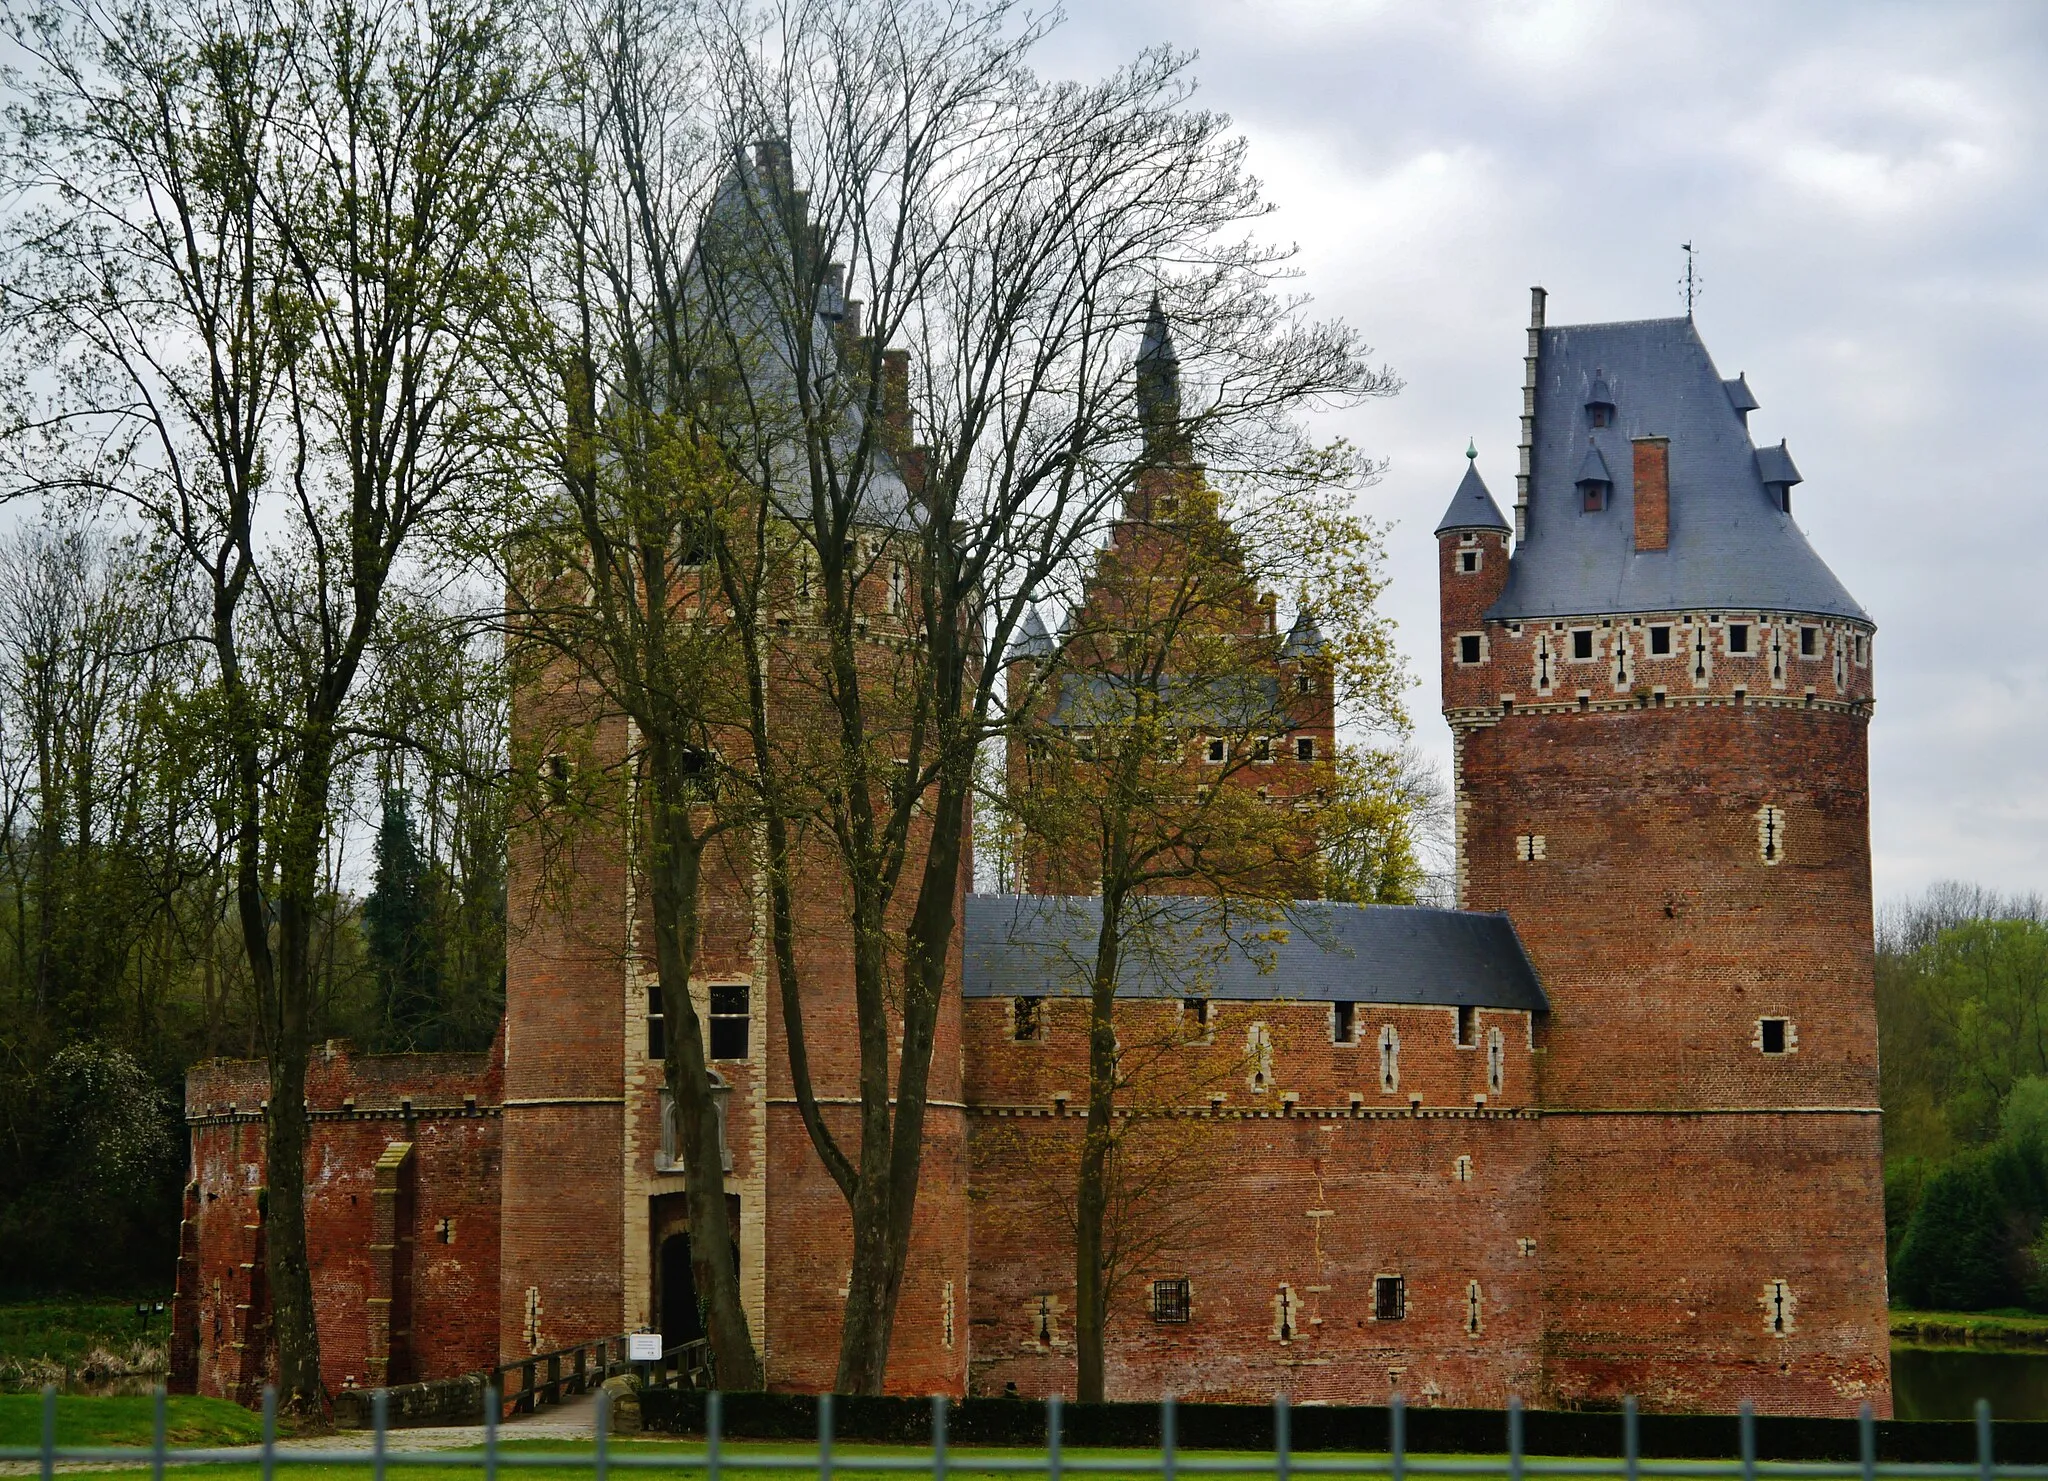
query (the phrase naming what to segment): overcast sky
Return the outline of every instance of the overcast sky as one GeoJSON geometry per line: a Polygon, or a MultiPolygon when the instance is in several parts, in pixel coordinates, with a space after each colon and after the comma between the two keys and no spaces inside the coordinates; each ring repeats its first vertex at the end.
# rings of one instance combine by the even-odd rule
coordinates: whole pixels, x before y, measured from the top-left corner
{"type": "Polygon", "coordinates": [[[2048,5],[1936,3],[1466,3],[1462,0],[1097,0],[1080,4],[1041,59],[1050,71],[1092,76],[1154,42],[1195,49],[1202,102],[1234,117],[1320,308],[1353,323],[1407,384],[1400,397],[1331,422],[1392,465],[1366,505],[1393,520],[1391,605],[1413,673],[1418,741],[1448,760],[1436,682],[1433,527],[1460,476],[1468,436],[1499,502],[1511,504],[1528,287],[1546,286],[1553,325],[1682,313],[1683,240],[1696,243],[1705,287],[1695,317],[1724,377],[1745,371],[1762,407],[1750,419],[1758,443],[1787,438],[1802,473],[1796,515],[1817,550],[1877,622],[1877,709],[1871,732],[1875,880],[1880,903],[1947,877],[2048,894],[2048,652],[2037,617],[2048,580],[2048,512],[2038,491],[2048,360],[2048,5]]]}

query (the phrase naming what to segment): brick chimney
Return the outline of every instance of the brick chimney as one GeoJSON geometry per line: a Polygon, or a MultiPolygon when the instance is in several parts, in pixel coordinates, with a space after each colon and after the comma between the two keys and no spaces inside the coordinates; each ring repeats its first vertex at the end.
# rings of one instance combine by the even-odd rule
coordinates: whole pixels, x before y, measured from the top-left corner
{"type": "Polygon", "coordinates": [[[1661,435],[1632,438],[1633,449],[1635,546],[1636,551],[1662,551],[1668,548],[1669,526],[1669,439],[1661,435]]]}

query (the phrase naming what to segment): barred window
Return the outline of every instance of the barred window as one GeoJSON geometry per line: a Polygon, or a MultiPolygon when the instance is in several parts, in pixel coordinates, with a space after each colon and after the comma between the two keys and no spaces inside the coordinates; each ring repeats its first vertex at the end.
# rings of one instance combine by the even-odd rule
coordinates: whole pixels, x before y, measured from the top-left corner
{"type": "Polygon", "coordinates": [[[1405,1318],[1405,1292],[1404,1279],[1397,1275],[1382,1275],[1375,1278],[1374,1287],[1374,1320],[1385,1321],[1401,1320],[1405,1318]]]}
{"type": "Polygon", "coordinates": [[[1161,1323],[1188,1323],[1191,1318],[1191,1283],[1187,1277],[1154,1280],[1151,1289],[1151,1313],[1153,1321],[1161,1323]]]}

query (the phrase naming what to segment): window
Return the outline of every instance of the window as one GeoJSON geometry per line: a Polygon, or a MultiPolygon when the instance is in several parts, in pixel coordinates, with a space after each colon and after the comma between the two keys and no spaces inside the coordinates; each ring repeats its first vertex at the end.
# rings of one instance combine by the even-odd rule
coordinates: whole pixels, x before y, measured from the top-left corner
{"type": "Polygon", "coordinates": [[[1729,653],[1735,655],[1745,655],[1751,653],[1750,640],[1750,628],[1748,624],[1732,623],[1727,626],[1727,644],[1729,653]]]}
{"type": "Polygon", "coordinates": [[[1758,855],[1766,865],[1774,866],[1781,862],[1785,852],[1785,811],[1767,803],[1755,815],[1758,827],[1758,855]]]}
{"type": "Polygon", "coordinates": [[[1818,628],[1810,626],[1802,626],[1799,631],[1799,651],[1801,656],[1811,658],[1819,655],[1820,648],[1820,633],[1818,628]]]}
{"type": "Polygon", "coordinates": [[[1597,403],[1590,407],[1590,425],[1595,428],[1604,428],[1610,426],[1613,408],[1607,404],[1597,403]]]}
{"type": "Polygon", "coordinates": [[[1209,737],[1206,743],[1205,759],[1208,764],[1221,765],[1228,760],[1228,741],[1221,737],[1209,737]]]}
{"type": "Polygon", "coordinates": [[[1295,693],[1303,695],[1312,694],[1314,687],[1312,675],[1304,671],[1296,674],[1295,679],[1295,693]]]}
{"type": "Polygon", "coordinates": [[[1357,1039],[1357,1024],[1356,1003],[1351,1001],[1332,1002],[1332,1042],[1342,1045],[1356,1044],[1357,1039]]]}
{"type": "Polygon", "coordinates": [[[1312,737],[1302,736],[1295,739],[1295,756],[1297,761],[1304,762],[1313,762],[1315,758],[1315,742],[1312,737]]]}
{"type": "Polygon", "coordinates": [[[437,1222],[436,1229],[438,1240],[445,1245],[453,1245],[455,1241],[455,1220],[451,1218],[442,1218],[437,1222]]]}
{"type": "Polygon", "coordinates": [[[1594,656],[1594,633],[1588,629],[1581,629],[1572,632],[1572,658],[1576,660],[1591,660],[1594,656]]]}
{"type": "Polygon", "coordinates": [[[1773,1336],[1784,1337],[1792,1331],[1795,1302],[1787,1283],[1780,1278],[1767,1282],[1760,1304],[1764,1311],[1767,1327],[1773,1336]]]}
{"type": "Polygon", "coordinates": [[[1583,497],[1583,508],[1585,512],[1601,512],[1606,506],[1606,495],[1607,485],[1597,482],[1588,482],[1581,485],[1583,497]]]}
{"type": "Polygon", "coordinates": [[[1151,1316],[1156,1323],[1183,1324],[1191,1320],[1191,1283],[1187,1277],[1153,1280],[1151,1287],[1151,1316]]]}
{"type": "Polygon", "coordinates": [[[652,1061],[664,1060],[666,1055],[665,1018],[658,984],[650,984],[647,1020],[647,1058],[652,1061]]]}
{"type": "Polygon", "coordinates": [[[1866,637],[1858,633],[1853,640],[1853,661],[1860,666],[1867,661],[1866,637]]]}
{"type": "Polygon", "coordinates": [[[1669,656],[1672,651],[1672,629],[1667,625],[1653,625],[1649,630],[1649,650],[1652,656],[1669,656]]]}
{"type": "Polygon", "coordinates": [[[1472,1180],[1472,1158],[1468,1155],[1460,1155],[1453,1160],[1452,1177],[1455,1182],[1468,1183],[1472,1180]]]}
{"type": "Polygon", "coordinates": [[[550,803],[561,805],[568,801],[574,766],[565,754],[557,752],[547,756],[542,763],[541,775],[550,803]]]}
{"type": "Polygon", "coordinates": [[[1374,1280],[1374,1319],[1380,1321],[1397,1321],[1405,1318],[1405,1293],[1403,1277],[1396,1275],[1379,1275],[1374,1280]]]}
{"type": "Polygon", "coordinates": [[[1252,745],[1252,759],[1256,762],[1270,762],[1273,758],[1273,751],[1271,737],[1262,735],[1254,738],[1252,745]]]}
{"type": "Polygon", "coordinates": [[[1789,1046],[1789,1019],[1767,1017],[1759,1020],[1757,1042],[1759,1048],[1764,1055],[1777,1056],[1787,1054],[1789,1046]]]}
{"type": "Polygon", "coordinates": [[[1273,1339],[1283,1343],[1289,1343],[1298,1335],[1299,1321],[1299,1301],[1291,1285],[1283,1283],[1277,1287],[1273,1303],[1274,1317],[1273,1339]]]}
{"type": "Polygon", "coordinates": [[[1480,552],[1475,549],[1461,551],[1459,569],[1461,573],[1470,574],[1478,571],[1480,567],[1480,552]]]}
{"type": "Polygon", "coordinates": [[[1466,634],[1459,637],[1459,663],[1467,665],[1476,665],[1482,661],[1482,637],[1477,634],[1466,634]]]}
{"type": "Polygon", "coordinates": [[[710,1052],[712,1059],[746,1059],[749,1053],[750,1019],[750,987],[746,984],[715,984],[711,987],[710,1052]]]}
{"type": "Polygon", "coordinates": [[[1193,997],[1182,1000],[1183,1023],[1190,1037],[1201,1042],[1211,1042],[1213,1025],[1211,1000],[1205,997],[1193,997]]]}
{"type": "Polygon", "coordinates": [[[1468,1005],[1461,1005],[1456,1008],[1455,1042],[1458,1048],[1471,1048],[1476,1046],[1476,1034],[1477,1028],[1476,1007],[1468,1005]]]}
{"type": "Polygon", "coordinates": [[[1012,1000],[1013,1039],[1020,1042],[1038,1042],[1043,1036],[1042,998],[1019,996],[1012,1000]]]}
{"type": "Polygon", "coordinates": [[[1517,836],[1515,844],[1515,853],[1518,860],[1525,862],[1545,860],[1547,847],[1545,835],[1527,834],[1517,836]]]}

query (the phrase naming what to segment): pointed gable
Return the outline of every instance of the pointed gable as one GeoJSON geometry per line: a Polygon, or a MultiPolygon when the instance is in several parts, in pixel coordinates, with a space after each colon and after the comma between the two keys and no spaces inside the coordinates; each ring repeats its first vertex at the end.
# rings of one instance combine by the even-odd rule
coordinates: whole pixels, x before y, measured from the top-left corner
{"type": "Polygon", "coordinates": [[[1434,533],[1439,536],[1456,531],[1475,530],[1507,531],[1511,528],[1476,469],[1476,454],[1468,451],[1468,468],[1449,506],[1434,533]]]}

